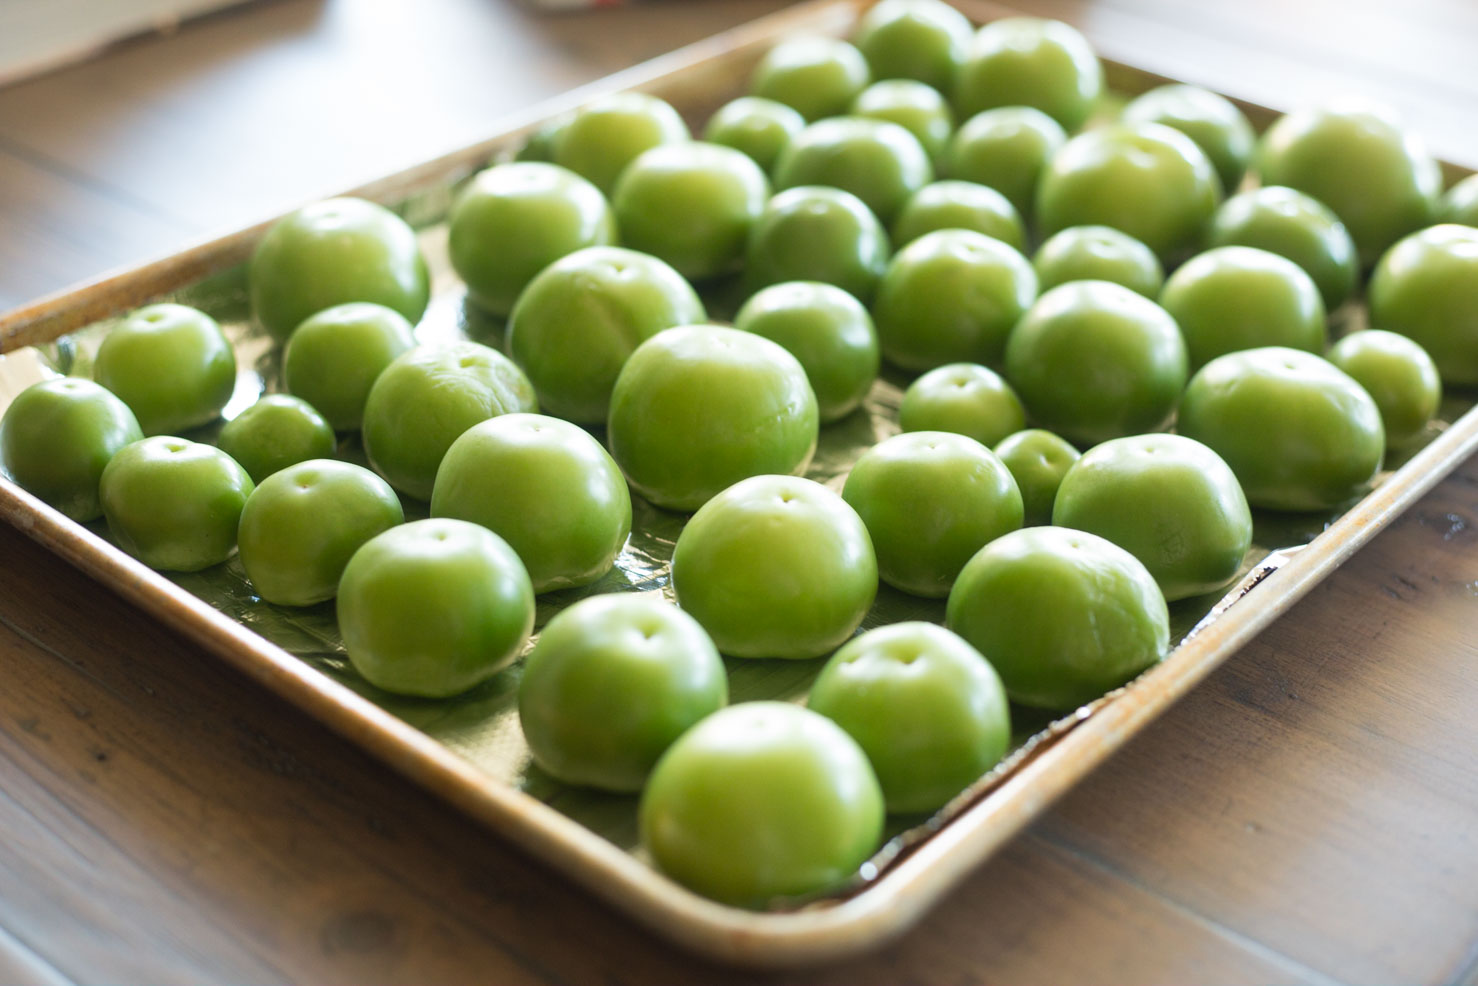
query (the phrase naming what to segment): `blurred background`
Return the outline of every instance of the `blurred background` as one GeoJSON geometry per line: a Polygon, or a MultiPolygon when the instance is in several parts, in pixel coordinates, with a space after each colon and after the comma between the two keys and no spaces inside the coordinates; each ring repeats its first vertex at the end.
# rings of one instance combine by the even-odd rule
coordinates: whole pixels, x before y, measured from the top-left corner
{"type": "MultiPolygon", "coordinates": [[[[258,221],[490,136],[509,117],[565,90],[788,5],[784,0],[646,0],[571,11],[501,0],[0,0],[0,106],[0,308],[8,308],[112,269],[177,251],[193,241],[258,221]]],[[[1177,0],[964,0],[968,12],[984,18],[1019,11],[1061,18],[1079,26],[1104,55],[1193,82],[1237,83],[1232,95],[1283,108],[1356,92],[1391,102],[1442,157],[1478,164],[1478,73],[1473,72],[1478,6],[1470,0],[1243,0],[1236,4],[1188,3],[1177,0]]]]}

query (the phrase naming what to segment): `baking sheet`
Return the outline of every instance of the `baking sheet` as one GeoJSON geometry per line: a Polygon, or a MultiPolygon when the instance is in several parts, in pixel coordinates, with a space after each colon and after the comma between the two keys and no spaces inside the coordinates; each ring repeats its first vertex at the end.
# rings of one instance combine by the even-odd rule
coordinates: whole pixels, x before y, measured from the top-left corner
{"type": "MultiPolygon", "coordinates": [[[[770,914],[752,914],[700,900],[646,867],[636,847],[635,798],[583,791],[557,783],[531,764],[516,718],[517,665],[457,699],[435,702],[394,697],[365,684],[346,664],[329,604],[295,611],[257,600],[236,560],[202,573],[160,577],[113,549],[100,521],[82,530],[6,483],[0,490],[0,510],[42,540],[426,783],[472,810],[659,930],[719,957],[771,965],[813,960],[877,945],[921,914],[928,904],[1126,737],[1164,708],[1372,534],[1375,529],[1478,445],[1478,423],[1469,398],[1449,396],[1420,453],[1409,450],[1382,476],[1379,488],[1334,524],[1336,515],[1257,515],[1255,546],[1243,563],[1248,579],[1227,596],[1182,601],[1171,606],[1173,639],[1195,636],[1133,686],[1056,722],[1017,710],[1017,754],[933,818],[890,817],[889,842],[845,889],[816,900],[776,901],[770,914]]],[[[238,349],[242,373],[228,416],[246,408],[264,390],[279,390],[279,352],[250,324],[242,263],[256,231],[246,232],[0,319],[0,340],[44,340],[37,349],[10,353],[0,368],[0,407],[26,383],[49,372],[88,373],[92,352],[113,319],[149,296],[201,307],[222,322],[238,349]]],[[[464,303],[462,289],[446,263],[444,218],[457,182],[490,156],[517,146],[516,132],[382,184],[379,195],[417,226],[434,273],[434,300],[417,332],[421,340],[466,338],[500,346],[502,325],[464,303]]],[[[611,85],[645,81],[699,125],[711,109],[738,92],[749,66],[771,40],[799,29],[842,31],[860,5],[832,0],[781,14],[673,59],[611,85]]],[[[594,586],[539,597],[538,625],[578,598],[600,591],[668,592],[666,564],[683,519],[634,499],[633,536],[612,574],[594,586]]],[[[904,378],[885,374],[860,412],[825,429],[810,476],[837,489],[856,455],[893,432],[904,378]]],[[[731,699],[800,699],[824,660],[808,661],[729,661],[731,699]]],[[[943,620],[943,601],[918,600],[883,586],[864,627],[910,619],[943,620]]],[[[719,284],[706,292],[711,312],[722,318],[733,310],[732,286],[719,284]]],[[[1118,66],[1109,75],[1123,88],[1146,88],[1161,81],[1118,66]]],[[[1341,328],[1359,328],[1362,314],[1352,306],[1338,315],[1341,328]]],[[[340,444],[343,458],[364,462],[355,439],[340,444]]],[[[407,519],[425,515],[425,505],[407,501],[407,519]]],[[[562,108],[532,116],[522,130],[562,108]]],[[[188,437],[210,439],[211,428],[188,437]]]]}

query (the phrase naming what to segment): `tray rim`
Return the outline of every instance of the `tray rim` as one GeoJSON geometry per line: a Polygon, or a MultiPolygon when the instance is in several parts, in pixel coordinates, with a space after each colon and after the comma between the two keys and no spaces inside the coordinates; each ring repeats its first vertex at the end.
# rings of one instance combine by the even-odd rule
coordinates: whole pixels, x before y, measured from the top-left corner
{"type": "MultiPolygon", "coordinates": [[[[1269,577],[1280,593],[1263,606],[1234,606],[1111,701],[1104,704],[888,868],[870,886],[842,901],[790,912],[752,912],[717,904],[686,890],[635,857],[527,794],[490,778],[472,763],[276,646],[1,477],[0,516],[45,547],[389,764],[662,936],[711,958],[749,966],[789,967],[828,961],[880,947],[908,930],[944,895],[1067,790],[1279,616],[1478,448],[1478,410],[1475,406],[1269,577]]],[[[629,89],[660,90],[801,30],[836,32],[851,23],[873,0],[809,0],[593,82],[494,122],[491,137],[343,193],[391,203],[423,188],[452,182],[482,166],[497,149],[548,119],[605,93],[629,89]]],[[[171,255],[101,276],[0,315],[0,354],[50,339],[241,263],[274,217],[171,255]]],[[[1167,78],[1103,56],[1109,76],[1142,86],[1167,78]]],[[[956,4],[981,21],[1006,10],[990,0],[961,0],[956,4]]],[[[1276,116],[1276,110],[1238,101],[1255,119],[1276,116]]],[[[1445,163],[1450,174],[1468,169],[1445,163]]]]}

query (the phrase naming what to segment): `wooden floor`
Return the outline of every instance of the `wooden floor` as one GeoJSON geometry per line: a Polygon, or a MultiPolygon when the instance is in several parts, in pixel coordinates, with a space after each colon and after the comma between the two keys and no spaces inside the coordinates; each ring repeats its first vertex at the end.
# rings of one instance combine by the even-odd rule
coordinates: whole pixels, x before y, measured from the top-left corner
{"type": "MultiPolygon", "coordinates": [[[[1478,983],[1478,490],[1478,459],[1467,464],[969,880],[901,942],[848,964],[766,978],[789,983],[1478,983]]],[[[753,980],[691,960],[633,925],[5,527],[0,546],[0,983],[625,983],[753,980]]],[[[547,96],[783,5],[775,0],[667,0],[583,15],[541,17],[501,0],[278,0],[211,17],[171,36],[131,42],[91,62],[0,90],[0,308],[139,261],[484,137],[503,116],[547,96]]],[[[1077,22],[1106,54],[1268,104],[1287,105],[1361,92],[1396,105],[1442,155],[1478,166],[1478,4],[1463,0],[1188,3],[1183,0],[1022,0],[1017,6],[1077,22]]]]}

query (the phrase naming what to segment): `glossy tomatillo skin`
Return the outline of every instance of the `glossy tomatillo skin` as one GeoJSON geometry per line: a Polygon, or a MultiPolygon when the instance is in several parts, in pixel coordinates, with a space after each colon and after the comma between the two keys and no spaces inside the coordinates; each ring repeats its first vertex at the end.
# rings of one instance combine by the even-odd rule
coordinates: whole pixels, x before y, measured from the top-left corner
{"type": "Polygon", "coordinates": [[[816,448],[819,425],[816,399],[800,363],[780,345],[753,333],[713,326],[687,326],[663,331],[637,349],[617,379],[607,426],[610,451],[635,491],[660,507],[682,511],[694,511],[723,489],[754,475],[804,473],[816,448]]]}
{"type": "Polygon", "coordinates": [[[728,691],[725,667],[711,640],[694,619],[654,594],[612,593],[585,598],[557,614],[542,630],[524,665],[518,692],[519,721],[536,763],[553,776],[567,783],[620,792],[640,792],[660,755],[691,726],[726,705],[728,691]]]}
{"type": "Polygon", "coordinates": [[[750,95],[773,100],[794,108],[809,122],[844,113],[856,97],[871,80],[870,71],[862,54],[848,42],[817,36],[805,36],[782,41],[765,54],[756,67],[750,82],[750,95]]]}
{"type": "Polygon", "coordinates": [[[1035,216],[1037,190],[1040,178],[1048,163],[1067,140],[1067,135],[1061,125],[1040,110],[1027,106],[1004,106],[978,113],[963,122],[952,137],[944,158],[943,174],[951,179],[979,183],[995,189],[1004,194],[1024,219],[1035,216]]]}
{"type": "Polygon", "coordinates": [[[1223,588],[1234,578],[1251,543],[1253,528],[1248,503],[1231,468],[1210,448],[1184,436],[1153,434],[1114,439],[1090,449],[1065,473],[1055,498],[1052,524],[1097,534],[1130,552],[1144,564],[1169,602],[1223,588]]]}
{"type": "Polygon", "coordinates": [[[1103,88],[1103,69],[1089,42],[1078,31],[1063,22],[1031,17],[1009,17],[990,22],[976,34],[958,77],[953,101],[961,120],[987,109],[1005,106],[1029,106],[1044,111],[1068,131],[1076,130],[1086,121],[1103,88]]]}
{"type": "Polygon", "coordinates": [[[1413,339],[1396,333],[1376,329],[1354,332],[1337,342],[1326,355],[1330,362],[1348,374],[1369,393],[1380,411],[1388,450],[1403,447],[1422,435],[1439,410],[1442,394],[1439,371],[1431,358],[1413,339]]]}
{"type": "Polygon", "coordinates": [[[422,317],[430,297],[428,269],[413,230],[402,219],[382,206],[357,198],[335,198],[307,206],[278,221],[264,235],[254,252],[247,272],[252,306],[259,321],[273,337],[282,342],[307,318],[327,308],[350,302],[373,302],[395,310],[413,324],[422,317]]]}
{"type": "Polygon", "coordinates": [[[969,20],[957,9],[939,0],[883,0],[864,12],[851,41],[865,57],[876,80],[907,79],[926,83],[945,95],[951,93],[974,32],[969,20]]]}
{"type": "Polygon", "coordinates": [[[1008,534],[986,546],[965,566],[948,600],[947,625],[984,654],[988,654],[1012,701],[1029,707],[1068,710],[1094,700],[1164,658],[1170,646],[1167,605],[1152,576],[1134,556],[1096,535],[1057,527],[1036,527],[1008,534]]]}
{"type": "Polygon", "coordinates": [[[1211,361],[1194,376],[1185,390],[1177,422],[1177,432],[1213,448],[1233,469],[1251,506],[1286,511],[1328,510],[1354,497],[1375,477],[1382,461],[1386,441],[1378,408],[1367,392],[1345,373],[1317,355],[1281,347],[1269,347],[1230,354],[1211,361]]]}
{"type": "Polygon", "coordinates": [[[645,340],[667,328],[704,321],[706,314],[703,304],[689,283],[673,267],[649,255],[618,247],[594,247],[566,256],[541,272],[520,297],[508,324],[508,352],[530,378],[545,412],[582,424],[603,423],[608,413],[613,385],[628,357],[645,340]]]}
{"type": "Polygon", "coordinates": [[[1121,230],[1145,243],[1166,266],[1201,248],[1211,219],[1222,198],[1219,182],[1208,158],[1189,137],[1162,124],[1116,125],[1085,132],[1069,141],[1051,160],[1039,181],[1036,215],[1044,236],[1072,226],[1105,225],[1121,230]]]}
{"type": "Polygon", "coordinates": [[[1464,387],[1478,385],[1478,228],[1444,223],[1415,233],[1401,240],[1382,257],[1373,274],[1368,289],[1370,325],[1409,336],[1423,347],[1434,361],[1445,384],[1464,387]]]}
{"type": "Polygon", "coordinates": [[[659,869],[686,887],[724,904],[759,908],[773,899],[821,891],[847,880],[877,848],[883,831],[884,802],[877,778],[862,749],[839,726],[818,713],[785,702],[747,702],[715,712],[680,737],[658,763],[643,794],[639,810],[641,840],[659,869]]]}
{"type": "Polygon", "coordinates": [[[1087,445],[1126,435],[1150,431],[1162,426],[1173,411],[1188,374],[1185,345],[1173,319],[1160,306],[1123,286],[1101,281],[1078,281],[1061,285],[1043,294],[1013,329],[1006,345],[1006,375],[1034,420],[1069,439],[1087,445]]]}
{"type": "Polygon", "coordinates": [[[839,188],[857,196],[886,226],[910,196],[933,180],[933,170],[928,153],[916,137],[902,126],[888,121],[854,116],[829,118],[813,123],[793,139],[781,155],[774,171],[777,190],[819,185],[839,188]]]}
{"type": "Polygon", "coordinates": [[[538,414],[505,414],[474,425],[453,442],[439,468],[431,500],[431,516],[468,520],[488,528],[508,542],[524,563],[536,593],[591,584],[609,571],[624,545],[631,526],[631,503],[626,481],[608,453],[588,432],[568,422],[538,414]]]}
{"type": "Polygon", "coordinates": [[[1199,87],[1183,84],[1169,84],[1152,89],[1137,97],[1125,108],[1122,118],[1127,123],[1157,123],[1169,126],[1187,135],[1204,151],[1216,170],[1225,194],[1233,194],[1240,184],[1252,157],[1256,136],[1247,118],[1235,105],[1221,95],[1199,87]]]}
{"type": "Polygon", "coordinates": [[[257,594],[270,603],[289,606],[309,606],[335,597],[346,563],[364,542],[405,521],[401,503],[389,485],[373,472],[354,464],[330,459],[311,459],[275,472],[256,487],[243,508],[238,533],[240,559],[257,594]]]}
{"type": "Polygon", "coordinates": [[[930,431],[951,432],[969,437],[989,447],[1025,426],[1024,409],[1014,390],[994,371],[980,364],[956,363],[939,367],[920,376],[906,389],[899,408],[899,425],[903,432],[930,431]]]}
{"type": "Polygon", "coordinates": [[[1102,280],[1120,284],[1152,300],[1158,300],[1165,279],[1164,268],[1153,252],[1141,242],[1128,234],[1108,226],[1072,226],[1058,232],[1041,244],[1033,258],[1033,265],[1042,292],[1071,281],[1102,280]]]}
{"type": "Polygon", "coordinates": [[[362,432],[365,450],[372,466],[398,490],[419,500],[430,500],[438,466],[450,445],[472,425],[501,414],[537,410],[533,387],[517,366],[494,350],[474,342],[455,342],[415,347],[398,357],[377,379],[366,400],[362,432]]]}
{"type": "Polygon", "coordinates": [[[1354,292],[1359,272],[1359,265],[1354,242],[1344,225],[1328,207],[1302,192],[1282,186],[1264,186],[1234,196],[1222,204],[1213,218],[1208,243],[1213,247],[1236,245],[1259,248],[1287,258],[1300,266],[1318,286],[1327,311],[1332,312],[1346,301],[1354,292]]]}
{"type": "Polygon", "coordinates": [[[685,277],[696,281],[725,273],[739,264],[752,228],[770,197],[769,181],[758,165],[740,150],[698,141],[654,147],[636,158],[621,175],[612,198],[623,245],[664,260],[685,277]]]}
{"type": "Polygon", "coordinates": [[[602,97],[576,111],[566,124],[557,131],[552,140],[552,161],[592,182],[604,195],[611,195],[622,172],[642,152],[658,145],[688,141],[691,137],[686,124],[674,108],[662,99],[639,92],[621,92],[602,97]]]}
{"type": "Polygon", "coordinates": [[[913,134],[936,167],[946,149],[954,128],[953,114],[945,98],[937,89],[918,81],[894,78],[874,83],[860,93],[850,108],[850,115],[896,123],[913,134]]]}
{"type": "Polygon", "coordinates": [[[336,431],[359,430],[367,396],[377,377],[397,357],[416,344],[410,323],[400,314],[383,306],[369,303],[349,303],[324,310],[305,320],[289,339],[283,355],[284,384],[288,392],[312,405],[336,431]]]}
{"type": "Polygon", "coordinates": [[[1434,221],[1441,191],[1441,170],[1424,145],[1387,110],[1356,104],[1337,104],[1291,113],[1279,119],[1261,136],[1254,162],[1264,186],[1288,186],[1308,194],[1330,208],[1346,226],[1355,243],[1361,264],[1369,268],[1394,241],[1434,221]]]}
{"type": "Polygon", "coordinates": [[[145,435],[170,434],[185,431],[216,419],[235,389],[237,364],[234,351],[217,322],[205,313],[180,304],[155,304],[134,311],[111,329],[98,349],[93,369],[94,379],[130,407],[145,435]]]}
{"type": "Polygon", "coordinates": [[[1008,700],[998,675],[982,654],[953,632],[930,622],[906,622],[874,629],[847,643],[831,658],[812,686],[806,705],[838,723],[860,744],[876,771],[889,812],[911,813],[936,811],[997,763],[1009,749],[1011,733],[1008,700]]]}
{"type": "Polygon", "coordinates": [[[733,148],[746,154],[768,175],[791,139],[805,127],[805,118],[796,110],[782,103],[759,97],[741,97],[723,105],[710,117],[703,132],[704,141],[733,148]]]}
{"type": "Polygon", "coordinates": [[[816,397],[821,424],[836,421],[858,408],[879,374],[880,357],[876,331],[868,311],[852,296],[836,286],[817,282],[786,282],[763,289],[750,298],[735,316],[734,328],[758,334],[780,344],[800,361],[816,397]]]}
{"type": "Polygon", "coordinates": [[[258,484],[277,471],[299,462],[333,456],[336,446],[334,432],[320,414],[308,403],[297,397],[280,394],[268,394],[223,426],[217,440],[217,446],[241,465],[258,484]]]}
{"type": "Polygon", "coordinates": [[[1284,257],[1256,248],[1234,246],[1211,249],[1190,259],[1168,277],[1158,301],[1176,321],[1184,338],[1192,371],[1225,353],[1266,346],[1284,346],[1321,354],[1326,342],[1326,311],[1315,283],[1299,266],[1284,257]]]}
{"type": "Polygon", "coordinates": [[[0,421],[0,460],[10,479],[71,519],[84,523],[103,515],[98,486],[105,467],[120,449],[144,437],[136,419],[127,405],[103,387],[86,379],[64,377],[36,382],[16,396],[0,421]]]}
{"type": "Polygon", "coordinates": [[[130,444],[114,455],[102,473],[99,493],[110,532],[120,547],[154,569],[193,572],[224,562],[236,550],[238,525],[243,506],[254,488],[250,477],[233,459],[214,447],[171,436],[157,436],[130,444]]]}
{"type": "Polygon", "coordinates": [[[1023,516],[1021,495],[1009,470],[991,450],[973,439],[945,432],[919,431],[890,437],[863,454],[852,468],[841,495],[866,524],[876,555],[880,579],[906,593],[933,598],[947,597],[962,567],[979,549],[996,538],[1021,527],[1023,516]]]}
{"type": "Polygon", "coordinates": [[[890,263],[879,286],[873,313],[883,356],[906,369],[926,370],[950,363],[965,362],[1000,365],[1009,333],[1036,298],[1036,277],[1030,263],[1019,251],[1000,241],[968,230],[946,229],[924,235],[898,252],[890,263]]]}
{"type": "Polygon", "coordinates": [[[894,246],[900,249],[927,233],[945,229],[961,229],[972,230],[997,239],[1019,250],[1025,250],[1025,231],[1020,215],[1008,199],[995,189],[973,182],[948,180],[934,182],[920,189],[906,201],[891,225],[891,235],[894,246]]]}
{"type": "Polygon", "coordinates": [[[784,190],[770,200],[751,234],[746,253],[745,272],[749,290],[756,291],[771,284],[790,281],[818,281],[838,286],[865,304],[870,302],[891,253],[887,235],[873,212],[856,195],[832,187],[806,186],[784,190]]]}
{"type": "Polygon", "coordinates": [[[721,652],[734,657],[808,659],[829,653],[852,635],[871,606],[877,590],[878,570],[872,544],[861,518],[841,497],[813,481],[787,476],[757,476],[734,485],[705,504],[684,527],[673,551],[672,584],[678,603],[704,626],[721,652]]]}
{"type": "Polygon", "coordinates": [[[1442,223],[1454,223],[1478,228],[1478,176],[1471,175],[1450,187],[1443,196],[1440,206],[1438,221],[1442,223]]]}
{"type": "Polygon", "coordinates": [[[994,450],[1011,472],[1022,495],[1024,507],[1024,524],[1028,526],[1049,525],[1052,521],[1052,511],[1061,481],[1069,469],[1080,457],[1079,451],[1058,435],[1041,429],[1028,429],[1009,435],[994,446],[994,450]]]}
{"type": "Polygon", "coordinates": [[[452,266],[468,286],[469,295],[479,306],[501,317],[511,312],[517,297],[539,271],[564,256],[586,247],[612,244],[617,240],[613,213],[603,194],[590,182],[566,168],[539,162],[510,162],[494,166],[478,174],[459,195],[450,213],[448,249],[452,266]]]}
{"type": "Polygon", "coordinates": [[[445,698],[470,689],[513,661],[529,637],[534,621],[534,594],[521,561],[501,538],[476,524],[450,519],[427,519],[391,528],[362,545],[349,560],[338,587],[337,616],[347,655],[355,668],[367,681],[388,692],[431,698],[445,698]]]}

